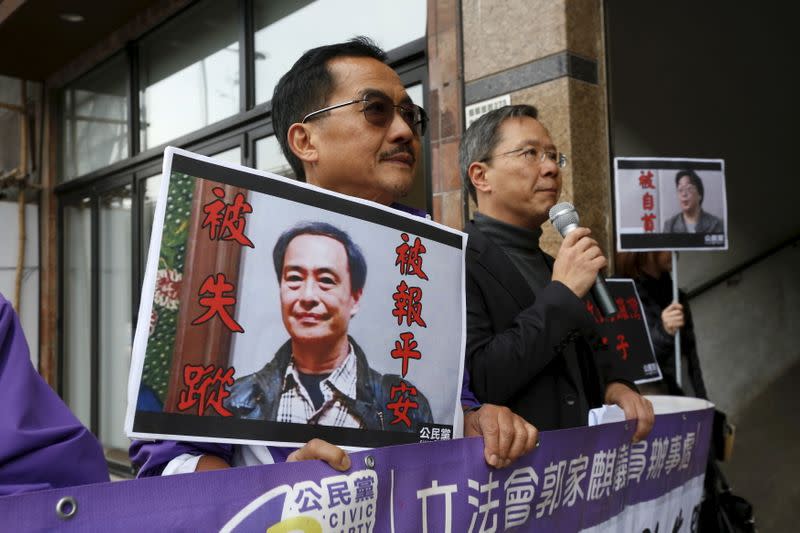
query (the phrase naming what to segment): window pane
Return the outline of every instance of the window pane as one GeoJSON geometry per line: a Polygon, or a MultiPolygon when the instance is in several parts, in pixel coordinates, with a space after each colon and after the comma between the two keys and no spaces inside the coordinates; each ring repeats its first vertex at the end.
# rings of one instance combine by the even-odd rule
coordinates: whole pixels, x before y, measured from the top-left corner
{"type": "Polygon", "coordinates": [[[128,64],[124,55],[120,54],[67,86],[62,93],[63,112],[61,133],[62,137],[62,169],[64,181],[83,175],[128,157],[128,64]]]}
{"type": "Polygon", "coordinates": [[[425,36],[427,4],[425,0],[409,0],[402,2],[387,0],[279,0],[254,0],[255,38],[255,48],[256,103],[271,101],[273,89],[280,78],[305,51],[318,46],[342,41],[357,35],[368,36],[384,49],[389,50],[425,36]]]}
{"type": "Polygon", "coordinates": [[[144,192],[142,205],[141,246],[141,270],[144,274],[146,267],[153,224],[153,220],[155,215],[156,204],[161,186],[161,174],[157,174],[144,179],[144,192]]]}
{"type": "Polygon", "coordinates": [[[21,105],[22,101],[22,93],[19,79],[0,75],[0,102],[15,105],[21,105]]]}
{"type": "Polygon", "coordinates": [[[256,169],[271,172],[285,177],[294,178],[294,174],[288,162],[284,157],[276,137],[274,135],[257,140],[255,144],[256,159],[255,163],[256,169]]]}
{"type": "Polygon", "coordinates": [[[234,0],[214,0],[202,2],[141,40],[140,61],[141,144],[143,149],[151,148],[235,114],[239,112],[239,83],[238,2],[234,0]]]}
{"type": "Polygon", "coordinates": [[[2,132],[2,142],[0,142],[0,174],[14,169],[20,167],[20,139],[22,114],[14,110],[0,107],[0,132],[2,132]]]}
{"type": "Polygon", "coordinates": [[[127,383],[130,364],[132,335],[132,321],[131,282],[132,278],[131,237],[131,185],[103,194],[99,200],[99,218],[100,326],[100,402],[99,407],[100,415],[99,430],[101,443],[106,447],[127,449],[129,442],[123,431],[124,419],[127,402],[127,383]]]}
{"type": "Polygon", "coordinates": [[[68,205],[64,207],[64,277],[63,281],[64,307],[63,311],[64,331],[63,347],[64,351],[64,395],[66,403],[86,427],[91,427],[91,308],[91,201],[87,198],[77,205],[68,205]]]}
{"type": "Polygon", "coordinates": [[[236,147],[220,152],[211,155],[210,157],[229,163],[241,165],[241,151],[240,147],[236,146],[236,147]]]}
{"type": "MultiPolygon", "coordinates": [[[[20,140],[22,115],[21,110],[0,107],[0,132],[2,132],[2,142],[0,142],[0,174],[14,169],[20,166],[20,140]]],[[[0,75],[0,104],[7,104],[13,106],[21,106],[22,94],[21,80],[0,75]]]]}

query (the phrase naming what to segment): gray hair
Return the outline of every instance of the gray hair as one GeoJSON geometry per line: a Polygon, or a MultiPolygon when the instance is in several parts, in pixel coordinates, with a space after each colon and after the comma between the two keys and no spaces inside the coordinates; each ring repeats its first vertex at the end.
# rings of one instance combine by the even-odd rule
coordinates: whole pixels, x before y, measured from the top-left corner
{"type": "Polygon", "coordinates": [[[468,167],[474,162],[480,162],[490,157],[491,153],[500,141],[500,127],[506,119],[513,118],[529,117],[538,120],[538,110],[533,106],[525,104],[500,107],[485,114],[471,124],[462,137],[459,152],[459,160],[463,184],[465,190],[477,204],[477,198],[475,188],[468,175],[468,167]]]}

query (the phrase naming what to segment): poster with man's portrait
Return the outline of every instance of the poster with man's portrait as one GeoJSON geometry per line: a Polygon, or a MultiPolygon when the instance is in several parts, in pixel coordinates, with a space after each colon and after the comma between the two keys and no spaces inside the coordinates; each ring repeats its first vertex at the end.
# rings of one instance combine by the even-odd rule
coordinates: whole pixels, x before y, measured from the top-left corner
{"type": "Polygon", "coordinates": [[[454,422],[460,410],[465,328],[463,281],[465,235],[421,217],[266,173],[214,160],[175,148],[167,148],[134,344],[125,431],[134,438],[284,445],[302,444],[316,437],[344,447],[359,448],[455,438],[454,422]]]}
{"type": "Polygon", "coordinates": [[[623,251],[678,250],[727,250],[728,241],[724,159],[630,158],[615,158],[615,182],[617,249],[623,251]]]}

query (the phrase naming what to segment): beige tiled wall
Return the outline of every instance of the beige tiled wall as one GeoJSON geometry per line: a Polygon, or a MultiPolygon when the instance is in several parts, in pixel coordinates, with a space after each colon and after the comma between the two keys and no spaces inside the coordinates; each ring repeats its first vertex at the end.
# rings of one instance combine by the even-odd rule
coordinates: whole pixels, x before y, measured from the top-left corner
{"type": "Polygon", "coordinates": [[[567,49],[566,14],[563,1],[541,0],[463,0],[462,5],[465,79],[469,81],[478,79],[567,49]]]}

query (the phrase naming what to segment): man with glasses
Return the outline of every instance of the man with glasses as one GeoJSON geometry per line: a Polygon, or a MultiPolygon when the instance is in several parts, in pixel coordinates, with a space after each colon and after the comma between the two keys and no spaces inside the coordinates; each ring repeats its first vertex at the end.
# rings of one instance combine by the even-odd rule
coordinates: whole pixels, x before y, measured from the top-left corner
{"type": "Polygon", "coordinates": [[[513,105],[494,110],[480,117],[466,131],[460,147],[460,165],[465,187],[479,208],[465,230],[469,235],[466,263],[467,338],[466,357],[473,389],[480,400],[507,406],[543,431],[586,425],[589,409],[603,403],[618,404],[629,418],[638,418],[635,440],[648,435],[654,421],[651,403],[639,395],[632,384],[616,381],[607,373],[602,375],[588,343],[594,324],[582,301],[607,262],[588,228],[579,228],[567,234],[555,259],[540,250],[541,227],[562,191],[560,169],[566,165],[566,156],[557,151],[546,128],[538,120],[537,109],[528,105],[513,105]]]}
{"type": "MultiPolygon", "coordinates": [[[[281,79],[275,89],[272,101],[273,124],[283,152],[298,179],[337,192],[374,201],[400,209],[410,210],[395,203],[409,191],[412,185],[427,120],[424,110],[412,103],[397,73],[385,64],[386,54],[367,39],[358,38],[347,42],[315,48],[305,53],[281,79]]],[[[297,450],[259,446],[237,446],[208,443],[161,442],[152,443],[134,442],[130,453],[134,464],[142,465],[139,476],[187,472],[288,460],[322,459],[341,471],[350,467],[350,459],[341,449],[317,438],[297,450]]],[[[484,457],[491,466],[504,467],[535,446],[538,430],[505,407],[479,404],[471,392],[466,374],[461,401],[464,408],[464,432],[466,436],[484,436],[484,457]]]]}
{"type": "Polygon", "coordinates": [[[689,169],[677,171],[675,179],[677,194],[681,212],[669,218],[663,225],[663,233],[697,233],[720,234],[724,233],[724,226],[722,220],[702,209],[705,192],[703,182],[694,170],[689,169]]]}

